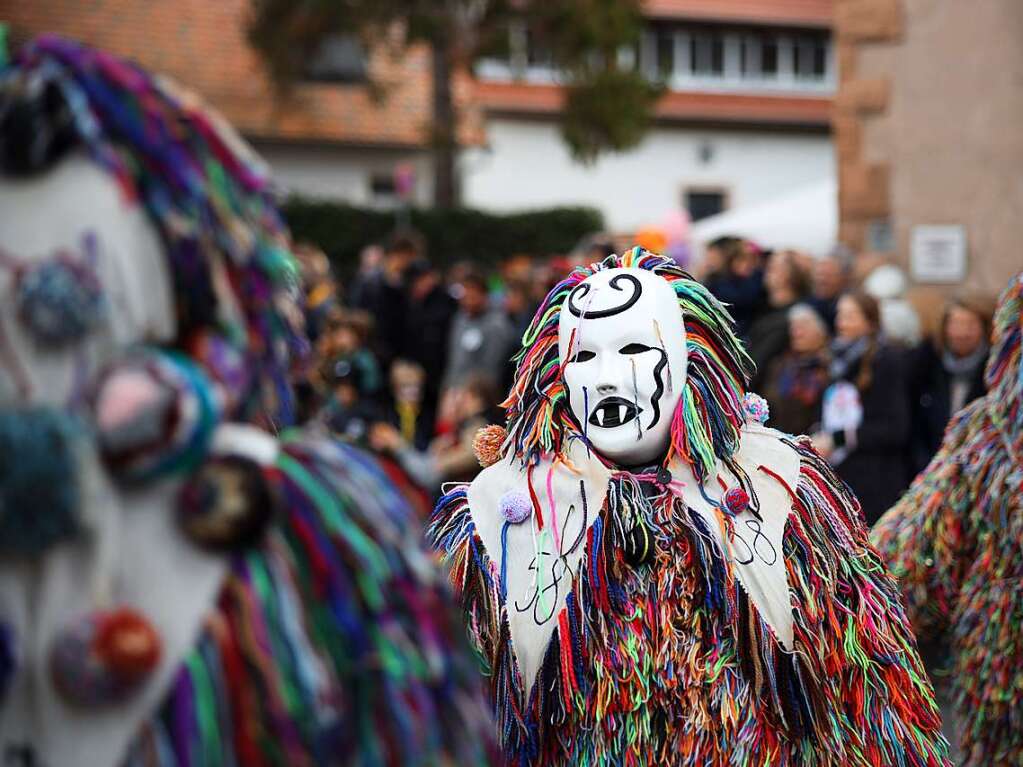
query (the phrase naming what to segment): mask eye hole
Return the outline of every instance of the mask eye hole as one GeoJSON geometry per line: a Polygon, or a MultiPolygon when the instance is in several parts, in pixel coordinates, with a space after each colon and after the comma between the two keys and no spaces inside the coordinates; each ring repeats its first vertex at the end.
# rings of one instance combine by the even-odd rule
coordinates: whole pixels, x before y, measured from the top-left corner
{"type": "Polygon", "coordinates": [[[596,356],[594,352],[586,350],[579,350],[576,354],[571,361],[575,363],[584,362],[588,361],[592,359],[596,356]]]}
{"type": "Polygon", "coordinates": [[[638,343],[631,343],[618,350],[620,354],[630,355],[642,353],[651,350],[652,347],[638,343]]]}

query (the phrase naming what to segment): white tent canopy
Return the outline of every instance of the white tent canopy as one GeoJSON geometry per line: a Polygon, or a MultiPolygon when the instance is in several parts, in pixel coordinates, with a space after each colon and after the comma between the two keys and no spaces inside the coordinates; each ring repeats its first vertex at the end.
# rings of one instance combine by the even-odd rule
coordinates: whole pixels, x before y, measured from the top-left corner
{"type": "Polygon", "coordinates": [[[720,236],[733,235],[745,237],[764,247],[774,249],[791,248],[807,252],[815,256],[823,256],[832,250],[837,240],[837,186],[833,178],[799,188],[768,202],[738,208],[702,220],[692,225],[691,240],[697,261],[701,261],[706,243],[720,236]]]}

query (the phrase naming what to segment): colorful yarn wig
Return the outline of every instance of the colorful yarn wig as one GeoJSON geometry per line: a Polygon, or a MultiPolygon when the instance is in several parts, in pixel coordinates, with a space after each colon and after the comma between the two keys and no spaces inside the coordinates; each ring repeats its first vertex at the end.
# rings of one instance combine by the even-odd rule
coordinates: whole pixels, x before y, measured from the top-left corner
{"type": "Polygon", "coordinates": [[[939,451],[905,495],[875,526],[872,537],[903,589],[908,614],[921,640],[944,635],[950,640],[953,669],[951,676],[952,698],[960,723],[959,742],[964,767],[1023,764],[1023,720],[1019,703],[1023,692],[1023,433],[1023,361],[1020,354],[1023,335],[1023,274],[1015,276],[1003,293],[995,317],[991,349],[986,370],[987,395],[971,403],[952,418],[939,451]]]}
{"type": "Polygon", "coordinates": [[[0,161],[6,173],[33,174],[56,161],[70,147],[80,143],[97,163],[117,179],[127,199],[140,201],[162,238],[174,284],[180,344],[186,345],[207,331],[221,334],[245,354],[256,383],[243,404],[248,415],[267,416],[278,424],[292,421],[293,402],[287,379],[289,358],[306,344],[290,316],[280,311],[279,293],[297,291],[297,271],[288,248],[287,233],[270,196],[265,169],[232,129],[194,96],[116,56],[48,34],[27,45],[0,79],[0,161]]]}
{"type": "Polygon", "coordinates": [[[508,410],[508,433],[515,455],[532,464],[544,453],[560,452],[564,438],[570,435],[582,436],[579,425],[570,412],[559,353],[559,316],[565,300],[577,285],[598,271],[623,267],[649,270],[665,279],[673,287],[683,313],[686,334],[687,370],[684,391],[673,421],[671,446],[666,461],[677,451],[691,466],[700,480],[709,475],[718,459],[728,461],[739,445],[739,431],[745,419],[742,398],[754,365],[732,330],[732,321],[723,305],[705,288],[670,259],[635,247],[622,256],[612,255],[600,262],[575,269],[547,295],[522,339],[523,347],[516,357],[517,367],[514,385],[504,405],[508,410]]]}

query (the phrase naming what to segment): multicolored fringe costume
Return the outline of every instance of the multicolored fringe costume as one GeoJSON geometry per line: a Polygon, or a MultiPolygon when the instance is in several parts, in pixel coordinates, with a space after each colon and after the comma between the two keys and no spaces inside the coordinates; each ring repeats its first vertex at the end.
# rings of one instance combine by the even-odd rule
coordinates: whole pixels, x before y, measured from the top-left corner
{"type": "MultiPolygon", "coordinates": [[[[436,561],[422,545],[423,499],[404,492],[412,486],[394,465],[384,465],[355,449],[295,432],[277,441],[260,431],[279,452],[258,470],[273,499],[271,522],[255,541],[234,542],[220,593],[193,648],[185,655],[163,704],[143,726],[126,757],[127,765],[196,765],[486,765],[497,753],[478,672],[436,561]]],[[[49,35],[25,47],[0,82],[21,108],[45,104],[30,115],[33,153],[23,175],[42,174],[71,146],[80,146],[118,181],[126,201],[141,203],[161,238],[174,288],[178,336],[173,350],[237,397],[228,415],[234,426],[256,432],[249,423],[289,425],[294,413],[288,366],[307,346],[291,302],[298,286],[287,233],[274,204],[262,165],[226,126],[191,95],[121,58],[49,35]],[[213,344],[207,332],[227,341],[213,344]]],[[[5,760],[39,763],[33,745],[5,744],[5,760]]],[[[30,675],[46,684],[44,648],[32,648],[30,675]]],[[[151,490],[137,482],[123,501],[131,514],[151,490]]],[[[207,457],[208,440],[189,457],[197,464],[207,457]]],[[[166,540],[141,541],[142,552],[165,547],[166,540]]],[[[137,697],[116,701],[141,715],[137,697]]],[[[15,660],[3,655],[0,670],[7,677],[15,660]]],[[[181,509],[154,503],[153,510],[173,514],[181,509]]],[[[103,711],[99,704],[84,707],[83,717],[103,711]]],[[[71,470],[59,467],[63,482],[74,482],[71,470]]],[[[0,151],[9,152],[14,142],[0,141],[0,151]]],[[[87,671],[94,659],[81,652],[87,671]]],[[[168,482],[182,479],[177,467],[168,482]]]]}
{"type": "MultiPolygon", "coordinates": [[[[667,259],[636,251],[575,272],[552,291],[527,333],[510,405],[504,472],[514,473],[521,466],[539,536],[565,513],[549,478],[544,493],[543,467],[563,465],[585,476],[600,457],[576,446],[586,439],[568,411],[558,375],[557,314],[567,292],[594,270],[624,266],[654,270],[673,283],[684,309],[690,366],[670,455],[662,465],[637,474],[606,465],[607,494],[581,541],[582,555],[577,569],[568,568],[569,588],[535,680],[524,679],[509,629],[512,603],[501,577],[508,551],[484,545],[478,525],[489,511],[470,505],[476,486],[499,466],[488,468],[472,486],[452,487],[439,503],[429,535],[446,554],[473,641],[484,662],[506,759],[512,765],[689,765],[703,767],[750,765],[933,766],[949,764],[938,711],[895,585],[868,541],[856,500],[805,439],[793,441],[757,425],[744,424],[742,403],[747,360],[719,303],[667,259]],[[715,513],[728,553],[716,541],[705,518],[688,506],[671,475],[685,460],[703,496],[734,478],[753,496],[778,493],[784,528],[781,549],[791,605],[793,649],[787,652],[736,575],[737,519],[718,502],[715,513]],[[766,464],[739,466],[741,447],[758,441],[783,455],[793,468],[791,483],[766,464]],[[637,552],[636,530],[645,531],[641,551],[637,552]]],[[[536,584],[538,596],[558,584],[536,584]]]]}
{"type": "Polygon", "coordinates": [[[308,441],[297,435],[286,440],[275,467],[266,471],[283,500],[282,513],[261,547],[235,554],[219,600],[195,649],[186,657],[162,711],[145,728],[132,750],[126,767],[206,765],[391,765],[486,764],[493,760],[492,724],[480,700],[482,690],[477,670],[466,648],[448,590],[421,544],[419,521],[405,498],[368,454],[332,441],[308,441]]]}
{"type": "Polygon", "coordinates": [[[877,524],[871,536],[904,590],[908,614],[921,638],[949,635],[954,663],[951,681],[959,722],[964,767],[1023,764],[1023,558],[1023,362],[1020,355],[1023,332],[1023,275],[1016,276],[1002,295],[995,317],[992,346],[985,375],[989,393],[957,413],[949,423],[941,449],[899,502],[877,524]]]}

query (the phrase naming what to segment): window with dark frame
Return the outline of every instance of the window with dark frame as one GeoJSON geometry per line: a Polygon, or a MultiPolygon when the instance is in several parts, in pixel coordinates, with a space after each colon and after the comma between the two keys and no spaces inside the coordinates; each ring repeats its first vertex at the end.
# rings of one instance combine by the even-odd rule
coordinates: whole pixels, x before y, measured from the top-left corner
{"type": "MultiPolygon", "coordinates": [[[[831,32],[825,29],[773,26],[739,25],[655,20],[647,24],[641,42],[619,49],[619,63],[638,67],[641,61],[646,75],[653,80],[663,80],[684,88],[693,80],[700,87],[715,87],[718,82],[725,88],[807,89],[818,90],[829,87],[833,72],[831,32]]],[[[528,66],[530,76],[540,75],[549,70],[554,77],[554,60],[551,52],[531,30],[521,29],[510,33],[509,51],[495,54],[491,62],[505,64],[512,78],[524,77],[528,66]]]]}
{"type": "Polygon", "coordinates": [[[664,26],[659,26],[656,32],[656,63],[659,76],[670,76],[673,72],[675,68],[675,45],[674,32],[673,28],[664,26]]]}
{"type": "Polygon", "coordinates": [[[820,34],[805,34],[795,37],[793,50],[794,56],[794,68],[796,77],[803,79],[820,79],[826,76],[827,68],[827,38],[820,34]]]}
{"type": "Polygon", "coordinates": [[[723,73],[724,67],[724,42],[723,35],[720,30],[711,28],[706,30],[698,31],[691,34],[690,62],[692,72],[697,75],[719,75],[723,73]]]}
{"type": "Polygon", "coordinates": [[[366,50],[358,39],[349,35],[332,35],[325,39],[314,54],[305,64],[302,75],[304,80],[312,82],[337,83],[365,83],[368,77],[366,50]]]}
{"type": "Polygon", "coordinates": [[[723,212],[727,209],[727,190],[720,188],[689,188],[684,191],[684,205],[690,216],[691,221],[695,222],[723,212]]]}
{"type": "Polygon", "coordinates": [[[369,178],[371,201],[373,205],[381,207],[390,208],[396,206],[398,202],[397,186],[393,173],[377,173],[372,173],[369,178]]]}
{"type": "Polygon", "coordinates": [[[772,36],[765,36],[761,44],[760,53],[760,73],[764,76],[773,76],[777,74],[778,70],[778,46],[777,39],[772,36]]]}

